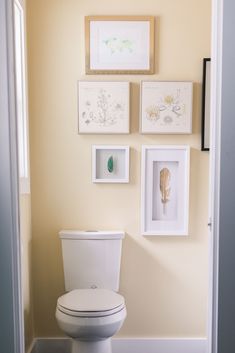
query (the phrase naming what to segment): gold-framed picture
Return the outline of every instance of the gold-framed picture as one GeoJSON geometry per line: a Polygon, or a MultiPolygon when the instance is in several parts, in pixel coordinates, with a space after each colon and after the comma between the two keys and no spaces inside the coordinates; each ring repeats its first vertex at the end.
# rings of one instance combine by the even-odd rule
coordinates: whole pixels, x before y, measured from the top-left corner
{"type": "Polygon", "coordinates": [[[86,74],[154,74],[154,34],[155,20],[154,16],[85,16],[85,35],[86,57],[86,74]]]}

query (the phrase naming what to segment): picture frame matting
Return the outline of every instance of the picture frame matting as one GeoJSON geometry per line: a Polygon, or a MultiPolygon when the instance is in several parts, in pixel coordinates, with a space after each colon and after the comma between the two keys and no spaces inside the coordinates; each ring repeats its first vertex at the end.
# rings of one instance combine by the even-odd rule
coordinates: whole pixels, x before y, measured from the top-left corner
{"type": "Polygon", "coordinates": [[[171,145],[167,146],[153,145],[143,145],[142,150],[141,183],[141,234],[153,236],[183,236],[188,235],[189,199],[189,177],[190,147],[185,145],[175,146],[171,145]]]}

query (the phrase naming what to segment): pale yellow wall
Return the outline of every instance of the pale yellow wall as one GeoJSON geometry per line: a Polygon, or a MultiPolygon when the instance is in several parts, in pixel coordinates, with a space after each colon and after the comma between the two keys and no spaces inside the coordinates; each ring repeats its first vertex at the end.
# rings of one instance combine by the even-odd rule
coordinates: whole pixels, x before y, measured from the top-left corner
{"type": "Polygon", "coordinates": [[[54,316],[57,297],[64,292],[61,251],[58,232],[61,228],[94,229],[122,229],[126,231],[123,249],[120,290],[126,300],[128,315],[119,336],[185,337],[206,335],[207,273],[208,266],[207,231],[208,197],[208,152],[200,152],[200,127],[202,58],[210,55],[210,0],[98,0],[28,0],[29,71],[31,144],[33,252],[33,275],[35,308],[34,315],[36,336],[49,336],[60,335],[54,316]],[[191,145],[190,212],[190,237],[166,238],[145,238],[140,235],[140,164],[142,144],[187,144],[191,145]],[[156,37],[156,76],[84,76],[84,15],[103,15],[101,14],[152,15],[157,16],[156,37]],[[138,133],[139,100],[139,84],[141,79],[172,80],[190,80],[194,81],[193,134],[185,136],[142,135],[138,133]],[[77,79],[112,80],[128,80],[132,81],[131,96],[131,134],[126,136],[77,135],[77,79]],[[127,144],[131,146],[130,183],[122,185],[99,185],[91,183],[91,144],[127,144]]]}
{"type": "Polygon", "coordinates": [[[26,352],[32,342],[34,336],[33,323],[33,305],[32,282],[32,242],[31,219],[31,205],[30,194],[20,194],[20,229],[21,237],[22,259],[22,275],[23,297],[24,319],[25,344],[26,352]]]}

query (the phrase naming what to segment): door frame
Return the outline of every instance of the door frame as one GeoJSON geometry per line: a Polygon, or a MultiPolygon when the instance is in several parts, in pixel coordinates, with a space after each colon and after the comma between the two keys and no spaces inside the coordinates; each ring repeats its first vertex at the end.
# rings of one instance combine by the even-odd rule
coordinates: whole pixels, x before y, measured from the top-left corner
{"type": "Polygon", "coordinates": [[[1,197],[0,208],[0,281],[1,285],[0,318],[0,324],[1,328],[0,333],[1,350],[5,353],[24,353],[24,326],[22,292],[21,265],[20,221],[19,216],[19,189],[18,166],[17,139],[17,126],[15,96],[14,47],[14,41],[13,0],[0,0],[0,103],[0,193],[1,197]]]}
{"type": "MultiPolygon", "coordinates": [[[[9,317],[13,319],[11,324],[9,320],[9,335],[0,333],[2,348],[4,347],[4,353],[24,353],[24,335],[21,268],[19,217],[19,187],[18,182],[16,124],[15,97],[14,59],[13,30],[13,0],[0,0],[0,34],[1,38],[0,45],[0,128],[0,191],[4,190],[5,200],[4,211],[1,206],[0,225],[0,266],[2,257],[6,260],[10,275],[5,282],[5,289],[9,291],[9,295],[2,304],[7,308],[9,317]],[[10,346],[5,348],[4,344],[10,346]]],[[[221,120],[221,95],[222,73],[222,58],[223,0],[212,0],[212,74],[211,113],[212,119],[211,138],[212,144],[210,154],[210,193],[211,197],[210,204],[211,223],[209,269],[210,274],[209,279],[210,284],[209,295],[208,330],[208,353],[217,353],[218,313],[218,267],[219,259],[218,255],[219,245],[219,212],[220,202],[219,198],[220,184],[220,142],[221,120]]]]}
{"type": "Polygon", "coordinates": [[[210,225],[209,244],[209,288],[208,311],[208,346],[207,353],[218,353],[218,304],[219,288],[219,254],[220,210],[220,179],[221,157],[221,123],[222,89],[223,37],[223,15],[224,0],[212,0],[211,51],[211,100],[210,104],[211,118],[211,124],[210,139],[211,143],[210,150],[210,179],[209,202],[209,212],[210,216],[209,221],[210,225]]]}

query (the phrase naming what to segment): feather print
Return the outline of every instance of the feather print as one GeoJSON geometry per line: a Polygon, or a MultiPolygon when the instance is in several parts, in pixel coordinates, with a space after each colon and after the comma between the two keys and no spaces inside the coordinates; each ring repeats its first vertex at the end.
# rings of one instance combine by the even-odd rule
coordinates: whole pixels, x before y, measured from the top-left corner
{"type": "Polygon", "coordinates": [[[168,168],[164,168],[160,170],[160,187],[161,197],[161,201],[163,205],[163,212],[165,215],[166,211],[166,204],[169,200],[170,202],[170,193],[171,189],[170,186],[170,182],[171,174],[168,168]]]}
{"type": "Polygon", "coordinates": [[[107,163],[107,168],[110,174],[111,173],[112,173],[114,169],[114,163],[113,156],[110,156],[107,163]]]}

